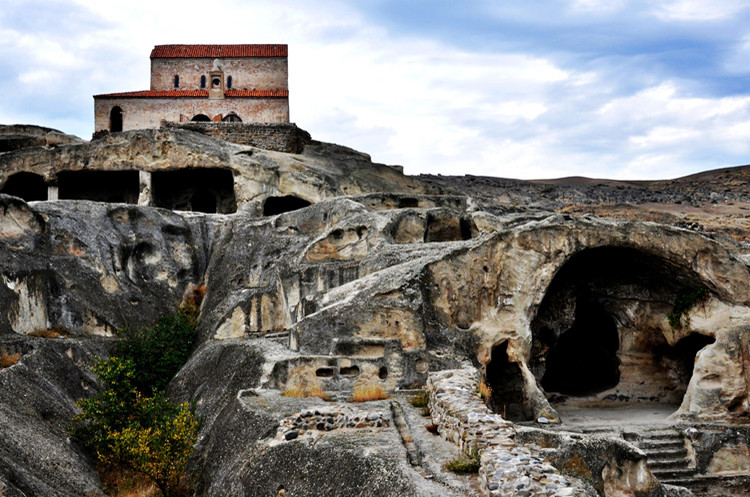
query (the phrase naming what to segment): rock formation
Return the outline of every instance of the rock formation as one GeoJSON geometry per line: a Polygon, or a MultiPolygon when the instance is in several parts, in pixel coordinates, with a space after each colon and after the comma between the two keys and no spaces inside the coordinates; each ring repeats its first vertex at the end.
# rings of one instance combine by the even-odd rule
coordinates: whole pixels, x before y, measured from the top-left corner
{"type": "MultiPolygon", "coordinates": [[[[562,422],[557,406],[571,404],[606,406],[658,405],[673,409],[675,422],[707,427],[692,459],[705,475],[750,474],[750,432],[742,428],[724,450],[716,444],[718,426],[746,426],[750,418],[750,254],[741,218],[717,211],[715,206],[732,203],[735,211],[750,203],[742,189],[692,190],[692,202],[705,207],[704,224],[696,228],[671,214],[659,223],[632,219],[633,210],[685,201],[685,181],[661,185],[658,196],[646,185],[539,184],[487,179],[405,176],[396,168],[372,163],[367,155],[335,145],[311,142],[297,155],[223,141],[185,129],[118,132],[90,142],[27,135],[0,152],[0,191],[25,195],[14,178],[58,190],[60,201],[0,195],[0,302],[0,346],[23,353],[16,365],[0,370],[0,423],[0,486],[4,495],[98,495],[99,481],[91,464],[65,432],[77,399],[97,390],[89,368],[93,356],[105,356],[117,329],[139,327],[174,309],[195,287],[206,285],[198,327],[200,344],[168,390],[175,401],[194,400],[204,423],[190,470],[198,495],[266,495],[283,483],[293,496],[355,492],[359,495],[472,495],[471,485],[444,474],[427,448],[438,443],[422,440],[412,456],[403,427],[420,430],[399,392],[424,387],[433,372],[472,369],[491,390],[487,408],[515,422],[562,422]],[[351,413],[345,403],[355,391],[378,387],[392,397],[357,408],[382,416],[384,426],[348,427],[349,413],[325,429],[300,434],[301,412],[351,413]],[[321,399],[280,397],[291,386],[313,384],[342,406],[322,409],[321,399]],[[63,338],[40,338],[44,330],[58,330],[63,338]],[[683,310],[674,305],[695,296],[683,310]],[[730,217],[730,231],[719,221],[730,217]],[[608,204],[629,201],[630,208],[608,204]]],[[[581,448],[564,435],[526,433],[521,442],[603,460],[569,477],[592,495],[679,495],[652,478],[642,452],[618,440],[581,448]]],[[[726,172],[731,182],[746,170],[726,172]]]]}

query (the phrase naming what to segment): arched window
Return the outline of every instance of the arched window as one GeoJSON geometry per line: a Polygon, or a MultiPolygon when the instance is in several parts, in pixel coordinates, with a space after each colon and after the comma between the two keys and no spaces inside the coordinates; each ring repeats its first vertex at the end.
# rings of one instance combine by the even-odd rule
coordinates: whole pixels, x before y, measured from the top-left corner
{"type": "Polygon", "coordinates": [[[122,109],[118,106],[116,106],[111,109],[110,116],[110,132],[119,132],[123,131],[123,118],[122,109]]]}
{"type": "Polygon", "coordinates": [[[232,87],[232,76],[228,76],[227,79],[227,89],[231,89],[232,87]]]}
{"type": "Polygon", "coordinates": [[[242,122],[241,118],[236,114],[236,113],[232,112],[222,118],[222,121],[227,122],[242,122]]]}
{"type": "Polygon", "coordinates": [[[202,74],[200,82],[200,87],[202,88],[206,88],[206,76],[202,74]]]}
{"type": "Polygon", "coordinates": [[[207,115],[203,114],[196,114],[191,120],[191,121],[198,122],[210,122],[211,120],[207,115]]]}
{"type": "Polygon", "coordinates": [[[175,75],[174,78],[174,87],[175,89],[179,88],[179,75],[175,75]]]}

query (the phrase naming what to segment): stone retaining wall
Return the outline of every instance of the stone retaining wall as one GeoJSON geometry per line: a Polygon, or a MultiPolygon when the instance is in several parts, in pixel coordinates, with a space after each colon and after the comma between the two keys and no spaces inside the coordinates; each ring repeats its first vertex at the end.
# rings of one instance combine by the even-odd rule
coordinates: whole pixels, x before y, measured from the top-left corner
{"type": "Polygon", "coordinates": [[[513,424],[505,420],[499,415],[491,412],[481,399],[477,392],[479,380],[477,371],[461,369],[431,373],[425,387],[430,399],[430,410],[433,423],[437,425],[439,433],[446,439],[455,443],[465,452],[476,446],[482,453],[479,475],[484,495],[495,497],[551,496],[558,497],[593,497],[597,495],[591,486],[560,474],[558,470],[536,455],[533,448],[517,446],[514,441],[515,431],[513,424]]]}
{"type": "Polygon", "coordinates": [[[340,405],[330,405],[306,409],[283,420],[277,432],[277,440],[292,440],[312,430],[325,432],[345,428],[377,428],[389,426],[389,421],[379,412],[371,412],[340,405]]]}
{"type": "Polygon", "coordinates": [[[223,140],[244,145],[248,145],[268,150],[299,154],[311,140],[310,134],[293,123],[238,123],[216,122],[192,122],[180,123],[165,121],[161,121],[161,129],[183,129],[201,133],[223,140]]]}

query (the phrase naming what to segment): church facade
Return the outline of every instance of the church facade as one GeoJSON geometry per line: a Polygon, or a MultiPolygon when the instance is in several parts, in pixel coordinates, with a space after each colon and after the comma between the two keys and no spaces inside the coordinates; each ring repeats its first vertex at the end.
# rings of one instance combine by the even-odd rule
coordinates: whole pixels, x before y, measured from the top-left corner
{"type": "Polygon", "coordinates": [[[211,121],[218,122],[289,123],[289,117],[287,45],[256,44],[252,45],[157,45],[151,52],[151,82],[149,90],[95,95],[95,132],[114,132],[148,128],[159,128],[162,119],[170,122],[211,121]]]}

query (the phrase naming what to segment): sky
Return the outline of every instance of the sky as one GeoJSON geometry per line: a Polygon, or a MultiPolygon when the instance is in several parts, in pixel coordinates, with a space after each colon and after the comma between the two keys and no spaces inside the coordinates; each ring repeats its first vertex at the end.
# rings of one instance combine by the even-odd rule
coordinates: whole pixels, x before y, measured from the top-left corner
{"type": "Polygon", "coordinates": [[[573,176],[624,179],[667,179],[706,170],[750,163],[750,0],[419,0],[212,1],[2,0],[0,10],[0,124],[25,123],[55,128],[88,139],[93,131],[93,94],[149,89],[150,49],[159,44],[288,43],[291,120],[318,140],[342,144],[370,154],[374,161],[404,166],[406,174],[481,175],[528,179],[573,176]]]}

